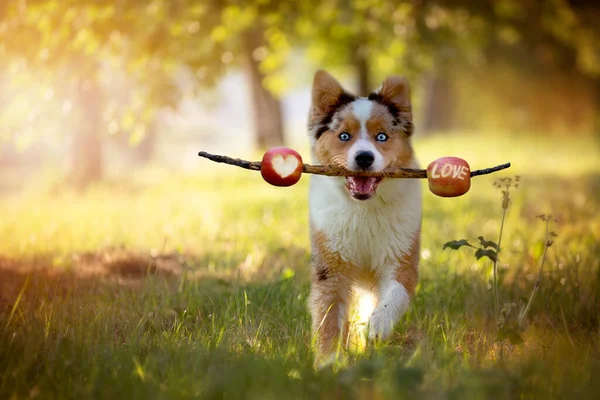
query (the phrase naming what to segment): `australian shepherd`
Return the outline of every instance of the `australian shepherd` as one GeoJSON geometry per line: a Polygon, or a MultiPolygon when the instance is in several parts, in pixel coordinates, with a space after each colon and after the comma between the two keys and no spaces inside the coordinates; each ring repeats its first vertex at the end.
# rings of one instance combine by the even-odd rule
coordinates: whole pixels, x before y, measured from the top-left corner
{"type": "MultiPolygon", "coordinates": [[[[366,322],[368,340],[382,340],[387,338],[400,318],[407,309],[417,284],[421,225],[421,189],[419,181],[414,179],[385,179],[369,177],[332,177],[315,175],[311,178],[309,191],[311,246],[313,264],[309,302],[313,333],[317,346],[317,364],[322,364],[335,359],[339,349],[347,346],[351,300],[357,292],[373,296],[374,302],[366,322]]],[[[419,168],[411,144],[412,128],[412,114],[409,83],[404,77],[388,77],[380,88],[366,97],[355,96],[345,91],[331,75],[324,71],[316,71],[312,90],[312,103],[308,124],[313,162],[325,165],[336,164],[353,171],[381,171],[389,167],[419,168]]]]}

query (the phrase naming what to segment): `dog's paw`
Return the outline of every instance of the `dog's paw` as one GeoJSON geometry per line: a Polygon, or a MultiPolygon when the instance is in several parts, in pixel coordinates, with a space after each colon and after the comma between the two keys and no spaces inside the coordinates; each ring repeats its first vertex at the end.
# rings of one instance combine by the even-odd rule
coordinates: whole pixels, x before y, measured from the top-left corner
{"type": "Polygon", "coordinates": [[[369,330],[368,335],[369,341],[381,341],[386,339],[390,335],[393,330],[396,319],[394,314],[395,314],[392,310],[388,310],[386,306],[376,309],[371,316],[368,325],[369,330]]]}
{"type": "Polygon", "coordinates": [[[396,323],[407,309],[410,301],[409,295],[405,289],[400,283],[393,281],[383,293],[379,302],[369,321],[369,329],[368,338],[372,341],[376,341],[385,340],[391,334],[396,323]]]}

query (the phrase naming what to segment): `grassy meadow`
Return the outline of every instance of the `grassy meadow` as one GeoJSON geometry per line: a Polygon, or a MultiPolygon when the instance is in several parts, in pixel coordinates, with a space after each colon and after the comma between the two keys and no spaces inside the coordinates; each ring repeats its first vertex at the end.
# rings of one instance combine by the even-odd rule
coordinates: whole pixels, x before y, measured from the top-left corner
{"type": "Polygon", "coordinates": [[[446,199],[432,196],[423,180],[424,200],[421,277],[414,302],[388,342],[348,356],[343,364],[316,371],[313,367],[309,314],[306,306],[310,265],[307,205],[307,176],[292,188],[272,188],[262,181],[260,174],[198,160],[203,172],[182,174],[157,170],[136,171],[130,178],[109,180],[80,194],[43,177],[32,178],[25,191],[0,190],[0,398],[126,398],[131,399],[222,398],[278,399],[282,398],[429,399],[600,398],[600,146],[596,138],[465,135],[419,138],[414,146],[423,165],[440,156],[451,155],[467,158],[473,170],[512,161],[512,169],[474,179],[470,192],[460,198],[446,199]],[[535,217],[542,212],[556,217],[550,228],[558,234],[548,251],[542,281],[524,325],[523,344],[504,343],[501,351],[497,341],[489,259],[476,260],[471,249],[443,250],[444,242],[464,238],[477,245],[479,235],[497,242],[502,213],[500,191],[492,185],[497,178],[521,175],[520,188],[511,190],[512,203],[507,213],[499,262],[499,297],[509,321],[523,307],[532,291],[544,250],[545,224],[535,217]]]}

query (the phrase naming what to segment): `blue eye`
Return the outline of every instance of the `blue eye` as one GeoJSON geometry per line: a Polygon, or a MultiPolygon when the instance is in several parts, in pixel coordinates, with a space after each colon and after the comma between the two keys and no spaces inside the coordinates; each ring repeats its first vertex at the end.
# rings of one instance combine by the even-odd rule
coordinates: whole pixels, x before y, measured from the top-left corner
{"type": "Polygon", "coordinates": [[[384,133],[379,133],[376,138],[377,141],[380,142],[384,142],[388,140],[388,136],[384,133]]]}
{"type": "Polygon", "coordinates": [[[343,141],[349,141],[351,137],[349,133],[345,132],[343,132],[339,135],[339,139],[343,141]]]}

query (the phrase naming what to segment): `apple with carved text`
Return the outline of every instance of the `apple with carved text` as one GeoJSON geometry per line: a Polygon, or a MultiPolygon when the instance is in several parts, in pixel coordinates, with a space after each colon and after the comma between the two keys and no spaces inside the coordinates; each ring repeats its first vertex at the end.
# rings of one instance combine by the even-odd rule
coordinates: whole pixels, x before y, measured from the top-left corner
{"type": "Polygon", "coordinates": [[[442,157],[430,163],[427,169],[427,175],[430,191],[439,196],[444,197],[454,197],[463,195],[470,189],[471,181],[470,169],[469,165],[465,160],[455,157],[442,157]]]}
{"type": "Polygon", "coordinates": [[[264,180],[272,185],[283,187],[292,186],[300,180],[303,168],[303,162],[299,153],[292,149],[283,147],[276,147],[268,150],[264,155],[261,164],[261,174],[264,180]]]}

